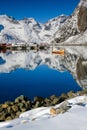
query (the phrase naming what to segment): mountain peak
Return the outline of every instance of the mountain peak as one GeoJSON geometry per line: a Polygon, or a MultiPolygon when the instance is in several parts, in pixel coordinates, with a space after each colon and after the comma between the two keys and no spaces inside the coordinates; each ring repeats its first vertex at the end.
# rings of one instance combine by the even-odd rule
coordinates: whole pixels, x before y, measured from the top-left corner
{"type": "Polygon", "coordinates": [[[87,0],[81,0],[77,7],[71,16],[67,16],[63,14],[57,17],[51,19],[44,24],[42,24],[38,22],[33,18],[25,18],[22,20],[15,20],[15,18],[5,15],[1,15],[0,18],[0,24],[3,29],[1,27],[0,34],[0,42],[4,42],[6,43],[8,42],[15,43],[19,42],[18,43],[22,42],[26,43],[30,42],[41,43],[51,43],[51,41],[58,43],[64,42],[70,38],[73,37],[77,36],[83,33],[87,30],[87,0]]]}
{"type": "Polygon", "coordinates": [[[5,14],[1,15],[0,14],[0,18],[7,18],[9,17],[5,14]]]}
{"type": "Polygon", "coordinates": [[[24,20],[35,21],[37,21],[35,19],[31,17],[32,18],[28,18],[26,17],[22,19],[24,20]]]}
{"type": "Polygon", "coordinates": [[[79,6],[82,6],[87,7],[87,0],[80,0],[79,6]]]}

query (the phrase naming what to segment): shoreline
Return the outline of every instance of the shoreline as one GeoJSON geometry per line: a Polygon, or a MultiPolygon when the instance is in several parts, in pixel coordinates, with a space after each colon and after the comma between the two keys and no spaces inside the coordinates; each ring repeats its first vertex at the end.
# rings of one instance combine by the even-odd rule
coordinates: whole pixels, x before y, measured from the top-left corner
{"type": "Polygon", "coordinates": [[[84,90],[76,92],[71,91],[66,94],[65,93],[61,94],[61,96],[52,95],[52,96],[46,98],[40,97],[36,96],[38,97],[34,97],[33,101],[29,100],[28,98],[23,95],[22,95],[18,97],[13,101],[7,101],[1,104],[0,105],[0,122],[10,120],[12,120],[19,117],[20,114],[27,111],[37,108],[42,107],[46,107],[55,106],[55,105],[60,103],[68,99],[73,98],[75,97],[85,95],[83,94],[87,95],[87,89],[84,90]]]}

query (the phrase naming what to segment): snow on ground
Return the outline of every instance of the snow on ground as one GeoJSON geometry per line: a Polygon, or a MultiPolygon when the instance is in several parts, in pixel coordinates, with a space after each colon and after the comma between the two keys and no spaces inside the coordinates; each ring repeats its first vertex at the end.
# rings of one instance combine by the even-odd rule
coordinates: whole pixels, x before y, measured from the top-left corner
{"type": "MultiPolygon", "coordinates": [[[[54,115],[54,116],[50,114],[50,108],[52,107],[43,107],[31,110],[26,112],[22,114],[21,114],[19,118],[11,121],[5,122],[1,122],[0,125],[0,130],[25,130],[23,129],[28,130],[87,130],[87,96],[78,96],[78,97],[71,99],[67,101],[69,106],[70,105],[73,107],[63,114],[54,115]]],[[[60,105],[61,104],[55,106],[53,107],[57,109],[60,105]]]]}

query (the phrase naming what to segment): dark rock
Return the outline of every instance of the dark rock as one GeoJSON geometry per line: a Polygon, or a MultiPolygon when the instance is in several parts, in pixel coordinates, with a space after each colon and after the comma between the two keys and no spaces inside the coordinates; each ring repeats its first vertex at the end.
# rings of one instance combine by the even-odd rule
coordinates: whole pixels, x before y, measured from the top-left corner
{"type": "Polygon", "coordinates": [[[42,97],[37,96],[35,97],[34,98],[34,102],[40,101],[39,102],[45,101],[44,100],[44,98],[42,97]]]}
{"type": "Polygon", "coordinates": [[[0,122],[5,121],[6,120],[5,115],[1,115],[0,113],[0,122]]]}
{"type": "Polygon", "coordinates": [[[72,98],[76,96],[76,94],[72,91],[71,91],[67,93],[67,96],[70,98],[72,98]]]}
{"type": "Polygon", "coordinates": [[[9,114],[11,112],[12,108],[11,106],[8,106],[7,110],[9,114]]]}
{"type": "Polygon", "coordinates": [[[44,101],[44,106],[47,107],[52,106],[52,100],[50,98],[46,98],[44,101]]]}
{"type": "Polygon", "coordinates": [[[28,101],[28,98],[23,95],[20,96],[15,99],[15,103],[19,103],[24,101],[28,101]]]}
{"type": "Polygon", "coordinates": [[[41,102],[37,101],[35,105],[34,104],[34,108],[42,107],[41,106],[41,102]]]}
{"type": "Polygon", "coordinates": [[[55,95],[53,95],[49,97],[51,98],[49,99],[54,100],[55,98],[59,98],[55,95]]]}
{"type": "Polygon", "coordinates": [[[2,105],[0,105],[0,114],[3,110],[2,105]]]}
{"type": "Polygon", "coordinates": [[[60,103],[66,100],[68,97],[66,94],[62,94],[59,98],[59,103],[60,103]]]}
{"type": "Polygon", "coordinates": [[[4,109],[0,114],[0,121],[6,120],[6,118],[10,115],[7,111],[7,110],[4,109]]]}
{"type": "Polygon", "coordinates": [[[19,116],[21,113],[19,110],[16,114],[16,116],[19,116]]]}
{"type": "Polygon", "coordinates": [[[8,120],[12,120],[12,118],[13,117],[9,116],[5,119],[8,120]]]}
{"type": "Polygon", "coordinates": [[[59,103],[59,98],[55,98],[52,102],[53,105],[55,105],[59,103]]]}
{"type": "Polygon", "coordinates": [[[79,58],[77,64],[76,68],[77,68],[76,72],[77,74],[77,78],[81,87],[84,89],[87,88],[87,81],[86,83],[87,77],[87,60],[86,60],[83,58],[79,58]]]}
{"type": "Polygon", "coordinates": [[[51,103],[51,99],[47,98],[43,101],[48,104],[51,103]]]}
{"type": "MultiPolygon", "coordinates": [[[[32,107],[32,103],[29,99],[26,103],[28,106],[28,107],[32,107]]],[[[26,107],[27,107],[27,106],[26,105],[26,107]]]]}
{"type": "Polygon", "coordinates": [[[15,102],[15,103],[19,103],[20,102],[18,97],[17,99],[16,97],[15,102]]]}
{"type": "Polygon", "coordinates": [[[14,119],[15,117],[15,113],[13,112],[11,112],[11,118],[14,119]]]}
{"type": "Polygon", "coordinates": [[[24,104],[22,103],[18,103],[18,106],[21,110],[24,106],[24,104]]]}
{"type": "Polygon", "coordinates": [[[57,115],[58,114],[63,113],[66,111],[64,109],[60,108],[56,110],[57,115]]]}
{"type": "Polygon", "coordinates": [[[32,108],[32,104],[31,103],[27,103],[26,101],[25,106],[26,110],[30,110],[32,108]]]}
{"type": "Polygon", "coordinates": [[[59,102],[59,97],[55,96],[57,95],[53,95],[49,98],[51,99],[51,104],[54,105],[58,104],[59,102]]]}
{"type": "Polygon", "coordinates": [[[79,8],[78,19],[78,29],[81,31],[79,32],[84,32],[87,28],[87,7],[82,6],[79,8]]]}
{"type": "Polygon", "coordinates": [[[18,107],[17,105],[13,105],[12,108],[13,111],[16,112],[20,109],[18,107]]]}
{"type": "Polygon", "coordinates": [[[26,108],[24,106],[21,110],[21,112],[25,112],[26,110],[26,108]]]}

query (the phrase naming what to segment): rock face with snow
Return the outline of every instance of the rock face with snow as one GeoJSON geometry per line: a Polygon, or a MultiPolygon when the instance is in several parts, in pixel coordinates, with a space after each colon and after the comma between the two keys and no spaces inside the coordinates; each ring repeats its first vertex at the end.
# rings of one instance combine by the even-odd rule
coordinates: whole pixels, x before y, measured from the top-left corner
{"type": "Polygon", "coordinates": [[[0,15],[0,43],[27,43],[31,42],[36,43],[43,43],[48,41],[54,34],[63,24],[67,18],[67,16],[62,15],[53,19],[49,20],[47,23],[43,24],[42,24],[38,22],[34,20],[36,19],[30,18],[26,18],[22,20],[16,20],[12,17],[10,17],[6,15],[0,15]]]}
{"type": "Polygon", "coordinates": [[[5,43],[17,43],[15,44],[22,43],[29,43],[29,42],[41,44],[39,43],[63,43],[61,42],[70,43],[79,43],[77,44],[87,43],[87,0],[80,0],[80,2],[77,7],[74,11],[72,15],[69,16],[61,15],[50,20],[44,24],[42,24],[36,21],[35,19],[31,18],[26,18],[22,20],[16,20],[12,17],[10,17],[6,15],[1,15],[0,18],[0,43],[4,42],[5,43]]]}
{"type": "Polygon", "coordinates": [[[58,30],[63,26],[65,21],[67,20],[68,16],[62,15],[59,16],[49,20],[47,23],[45,23],[39,35],[42,41],[40,42],[44,41],[42,42],[48,42],[49,43],[52,37],[56,32],[58,30]]]}
{"type": "Polygon", "coordinates": [[[69,17],[61,28],[55,33],[53,42],[59,43],[64,41],[68,39],[69,37],[74,36],[80,32],[78,32],[77,23],[77,10],[75,10],[74,14],[69,17]]]}
{"type": "Polygon", "coordinates": [[[87,60],[82,59],[80,58],[77,63],[77,68],[79,69],[76,70],[78,82],[83,88],[86,88],[87,86],[87,60]]]}
{"type": "Polygon", "coordinates": [[[79,5],[78,19],[78,28],[80,32],[84,32],[87,28],[87,1],[85,0],[81,0],[81,1],[79,5]]]}
{"type": "Polygon", "coordinates": [[[75,9],[73,14],[67,19],[62,27],[57,31],[53,37],[53,41],[52,42],[60,43],[63,42],[67,41],[68,44],[70,42],[75,43],[73,42],[77,43],[81,43],[79,44],[84,43],[86,43],[87,41],[86,36],[87,32],[85,32],[87,29],[87,0],[81,0],[76,9],[75,9]],[[69,39],[69,40],[66,39],[70,38],[69,39]]]}

